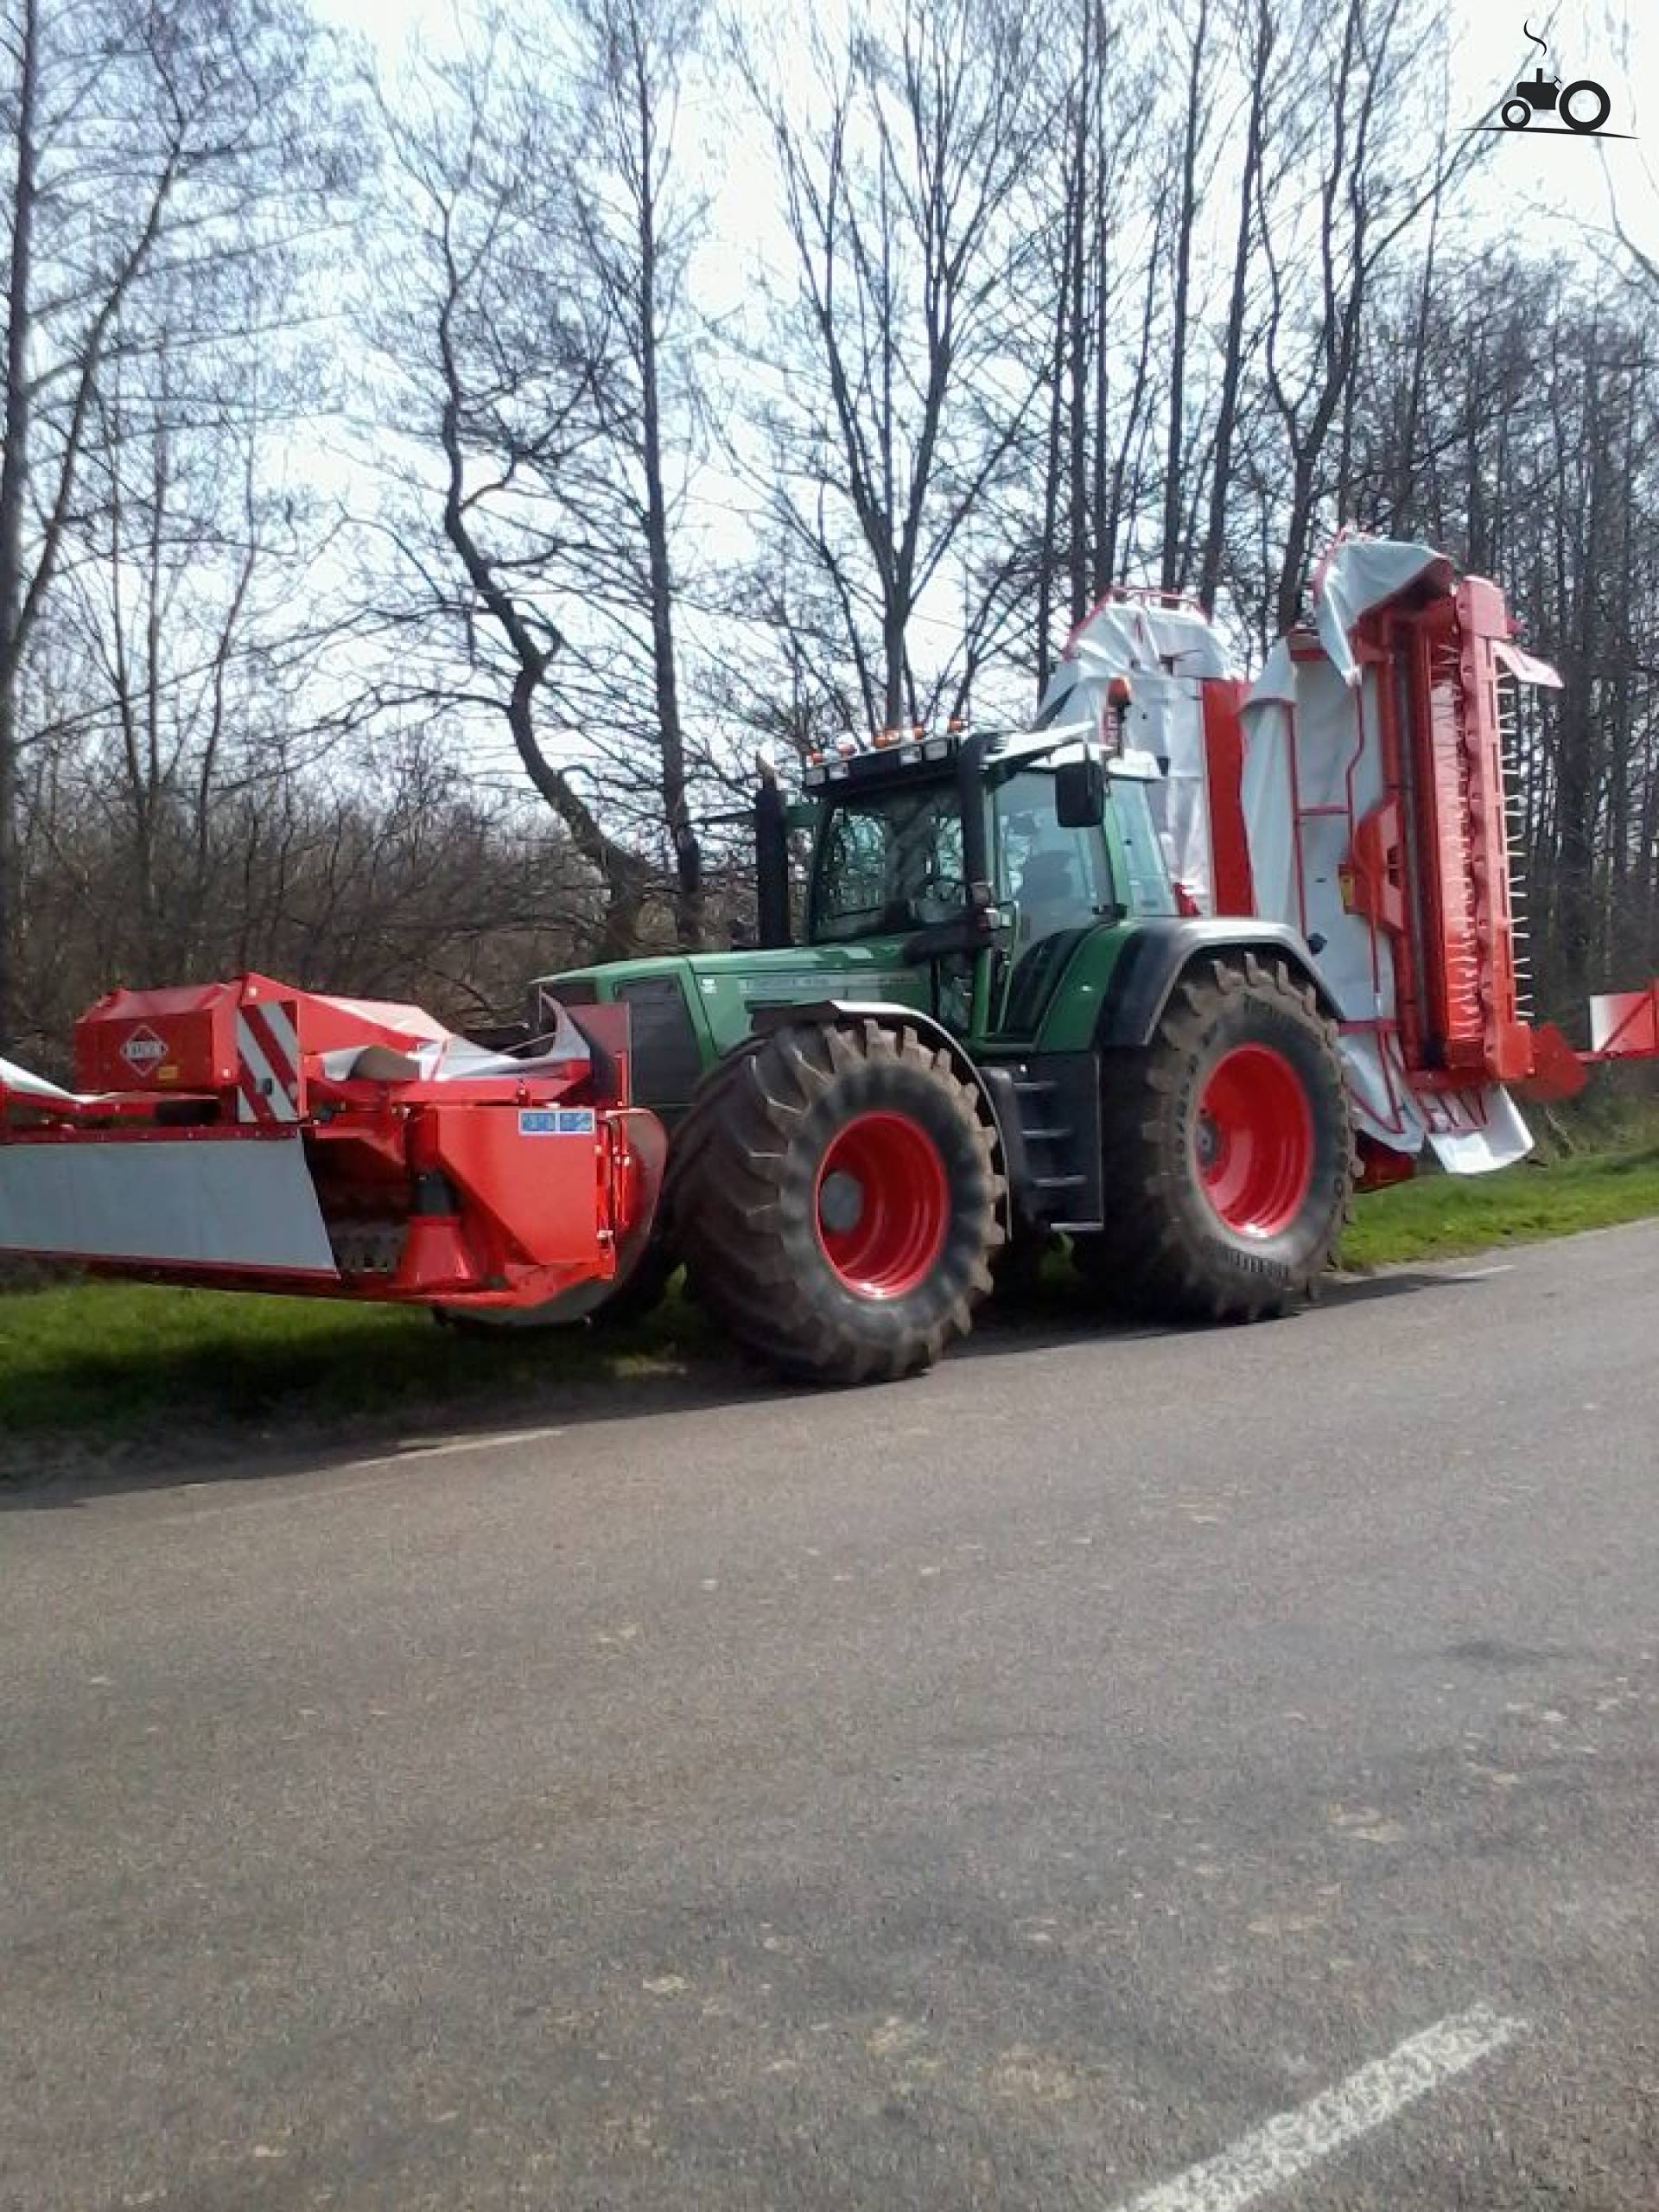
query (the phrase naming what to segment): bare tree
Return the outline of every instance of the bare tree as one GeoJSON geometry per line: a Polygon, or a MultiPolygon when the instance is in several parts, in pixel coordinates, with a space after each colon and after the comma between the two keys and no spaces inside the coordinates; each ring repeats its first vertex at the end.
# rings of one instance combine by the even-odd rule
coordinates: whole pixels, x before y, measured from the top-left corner
{"type": "Polygon", "coordinates": [[[385,369],[385,427],[408,430],[401,460],[385,441],[378,459],[392,483],[389,524],[403,566],[388,619],[398,639],[397,697],[486,709],[503,720],[524,774],[605,887],[602,954],[632,951],[652,876],[645,857],[607,829],[593,796],[591,762],[578,757],[579,730],[559,684],[568,633],[556,607],[569,582],[566,486],[574,456],[598,438],[594,398],[614,346],[606,308],[584,296],[573,272],[566,137],[507,16],[493,13],[460,59],[429,64],[392,99],[382,91],[379,115],[390,160],[378,219],[385,239],[364,315],[385,369]]]}
{"type": "Polygon", "coordinates": [[[1011,458],[1040,383],[1025,337],[1047,319],[1026,299],[1033,240],[1011,218],[1030,148],[1039,143],[1046,116],[1038,109],[1033,39],[1022,12],[997,0],[906,0],[890,43],[861,22],[837,49],[817,48],[822,96],[809,124],[792,99],[768,89],[753,60],[748,73],[775,150],[794,263],[794,287],[776,318],[768,365],[775,385],[764,415],[775,513],[821,572],[837,603],[868,721],[892,726],[923,713],[940,680],[918,675],[912,628],[924,595],[946,583],[969,523],[1011,458]]]}
{"type": "Polygon", "coordinates": [[[1197,0],[1196,14],[1185,27],[1187,37],[1182,125],[1173,181],[1176,213],[1173,229],[1173,296],[1168,357],[1163,514],[1159,581],[1166,592],[1174,591],[1183,580],[1189,556],[1183,528],[1187,359],[1194,241],[1211,99],[1206,54],[1211,16],[1211,0],[1197,0]]]}
{"type": "MultiPolygon", "coordinates": [[[[220,832],[249,788],[296,774],[303,759],[323,752],[343,725],[342,688],[322,667],[334,630],[314,613],[315,579],[331,554],[310,503],[263,480],[267,444],[276,427],[261,408],[257,365],[245,360],[235,405],[216,417],[191,409],[191,377],[164,334],[142,365],[117,355],[100,385],[76,511],[69,526],[53,632],[60,652],[74,652],[79,676],[77,711],[56,722],[64,777],[78,779],[124,855],[118,878],[128,924],[121,972],[157,978],[192,971],[224,919],[215,909],[220,832]]],[[[18,939],[31,956],[35,935],[25,913],[18,939]]],[[[213,378],[219,404],[231,397],[223,372],[213,378]]]]}
{"type": "Polygon", "coordinates": [[[698,38],[697,0],[575,0],[556,25],[569,97],[553,99],[528,28],[505,9],[486,16],[467,52],[382,93],[381,113],[391,157],[386,200],[416,238],[416,257],[387,250],[378,265],[370,321],[391,373],[385,404],[408,429],[396,524],[404,565],[405,640],[437,610],[450,624],[438,652],[416,646],[424,697],[492,706],[505,721],[523,772],[606,887],[605,950],[632,950],[665,882],[675,937],[694,947],[704,932],[696,751],[687,725],[681,664],[684,578],[677,554],[689,475],[697,463],[699,391],[685,269],[703,217],[701,195],[681,184],[674,144],[682,95],[698,38]],[[442,545],[434,546],[427,516],[440,518],[442,545]]]}
{"type": "Polygon", "coordinates": [[[1220,344],[1221,372],[1217,403],[1206,524],[1198,580],[1198,596],[1205,607],[1213,609],[1222,574],[1230,505],[1233,492],[1231,474],[1243,386],[1247,314],[1253,264],[1256,257],[1258,206],[1276,35],[1276,14],[1272,0],[1239,0],[1231,25],[1245,85],[1243,145],[1237,185],[1237,203],[1227,311],[1220,344]]]}
{"type": "Polygon", "coordinates": [[[1276,626],[1287,629],[1298,617],[1319,504],[1327,487],[1329,448],[1351,395],[1371,289],[1389,253],[1454,179],[1475,164],[1484,142],[1468,135],[1450,137],[1442,101],[1432,158],[1424,165],[1416,133],[1401,130],[1399,117],[1421,111],[1421,84],[1433,55],[1435,20],[1421,0],[1346,0],[1338,15],[1313,5],[1304,10],[1285,37],[1312,58],[1302,102],[1281,134],[1286,158],[1260,172],[1261,238],[1270,290],[1262,341],[1266,382],[1287,452],[1291,476],[1280,529],[1281,547],[1274,602],[1276,626]],[[1310,262],[1313,280],[1305,288],[1300,272],[1310,262]]]}
{"type": "Polygon", "coordinates": [[[629,766],[655,751],[662,817],[672,851],[677,937],[690,947],[702,941],[702,852],[694,819],[678,650],[675,532],[687,474],[696,456],[697,336],[686,296],[686,264],[706,212],[701,195],[683,188],[676,172],[674,138],[685,72],[698,43],[700,0],[581,0],[582,162],[575,192],[582,251],[615,346],[608,373],[591,382],[599,437],[577,456],[571,480],[575,504],[587,523],[579,568],[586,600],[613,613],[626,638],[601,635],[611,655],[599,676],[629,766]],[[632,712],[617,675],[636,628],[648,638],[649,683],[632,712]]]}
{"type": "Polygon", "coordinates": [[[245,0],[183,0],[163,10],[139,0],[93,0],[75,10],[46,10],[39,0],[13,0],[0,39],[13,73],[4,111],[10,156],[6,216],[4,452],[0,460],[0,1038],[16,1020],[14,846],[24,671],[30,645],[62,564],[89,442],[99,433],[100,386],[113,357],[152,342],[136,296],[160,265],[195,266],[250,251],[249,205],[282,175],[296,196],[308,181],[292,131],[311,71],[314,35],[298,9],[245,0]]]}

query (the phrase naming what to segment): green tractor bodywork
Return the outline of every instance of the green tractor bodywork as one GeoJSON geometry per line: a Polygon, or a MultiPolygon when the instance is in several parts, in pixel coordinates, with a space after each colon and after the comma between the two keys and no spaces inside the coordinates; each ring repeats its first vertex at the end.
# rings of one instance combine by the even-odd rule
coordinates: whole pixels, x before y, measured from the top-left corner
{"type": "Polygon", "coordinates": [[[1148,1046],[1181,979],[1195,964],[1251,952],[1276,960],[1303,988],[1319,990],[1312,957],[1294,931],[1249,919],[1205,920],[1180,914],[1147,795],[1157,766],[1143,756],[1102,758],[1076,738],[1040,733],[1006,741],[941,736],[832,758],[809,774],[810,798],[785,811],[774,788],[763,791],[756,819],[764,935],[781,936],[789,925],[788,831],[811,833],[800,941],[718,953],[655,957],[545,976],[532,989],[568,1002],[619,1001],[630,1010],[635,1096],[675,1130],[710,1071],[757,1034],[783,1024],[874,1017],[946,1045],[993,1115],[1008,1238],[1103,1230],[1110,1208],[1102,1150],[1103,1058],[1148,1046]]]}

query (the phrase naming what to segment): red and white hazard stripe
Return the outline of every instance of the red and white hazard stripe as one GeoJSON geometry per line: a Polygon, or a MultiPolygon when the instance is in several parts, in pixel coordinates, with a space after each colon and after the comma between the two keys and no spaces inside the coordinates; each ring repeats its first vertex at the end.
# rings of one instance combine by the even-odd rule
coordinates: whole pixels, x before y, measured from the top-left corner
{"type": "Polygon", "coordinates": [[[292,1010],[276,1001],[242,1004],[237,1014],[238,1119],[245,1122],[292,1122],[299,1118],[299,1046],[292,1010]]]}

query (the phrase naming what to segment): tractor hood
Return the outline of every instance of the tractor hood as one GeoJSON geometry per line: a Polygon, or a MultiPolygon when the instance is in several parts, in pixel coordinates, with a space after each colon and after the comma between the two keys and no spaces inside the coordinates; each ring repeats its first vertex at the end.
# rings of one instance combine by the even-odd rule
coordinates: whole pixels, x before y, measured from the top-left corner
{"type": "Polygon", "coordinates": [[[745,948],[718,953],[664,954],[577,969],[537,978],[533,988],[552,998],[563,997],[576,1003],[632,996],[635,988],[674,979],[699,997],[716,997],[734,989],[754,996],[793,1000],[819,995],[830,984],[854,977],[868,997],[870,985],[899,963],[899,938],[769,950],[745,948]]]}
{"type": "Polygon", "coordinates": [[[930,983],[926,969],[905,964],[906,932],[847,944],[647,957],[540,977],[531,987],[531,1020],[537,1029],[549,1026],[556,1003],[617,1002],[629,1008],[636,1098],[673,1116],[688,1103],[702,1071],[752,1033],[755,1012],[763,1007],[834,999],[902,1004],[927,1011],[930,983]]]}

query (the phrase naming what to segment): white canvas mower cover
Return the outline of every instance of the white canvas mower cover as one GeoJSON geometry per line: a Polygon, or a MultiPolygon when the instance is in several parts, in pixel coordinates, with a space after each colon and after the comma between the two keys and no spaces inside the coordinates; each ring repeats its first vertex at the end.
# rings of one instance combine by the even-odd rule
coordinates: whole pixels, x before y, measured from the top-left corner
{"type": "MultiPolygon", "coordinates": [[[[1560,687],[1556,671],[1520,648],[1501,593],[1429,547],[1342,535],[1313,579],[1313,626],[1279,640],[1257,680],[1247,687],[1200,608],[1165,594],[1114,593],[1079,626],[1047,690],[1042,719],[1107,730],[1109,678],[1128,673],[1134,687],[1122,741],[1154,755],[1163,767],[1163,833],[1172,870],[1193,910],[1284,921],[1304,934],[1338,1007],[1356,1121],[1374,1179],[1387,1180],[1427,1146],[1451,1173],[1486,1173],[1524,1156],[1532,1141],[1508,1086],[1563,1092],[1582,1083],[1580,1058],[1558,1033],[1524,1020],[1518,983],[1504,779],[1514,767],[1517,686],[1560,687]]],[[[1598,1047],[1611,1036],[1622,1058],[1641,1051],[1649,995],[1598,1001],[1598,1047]]]]}

